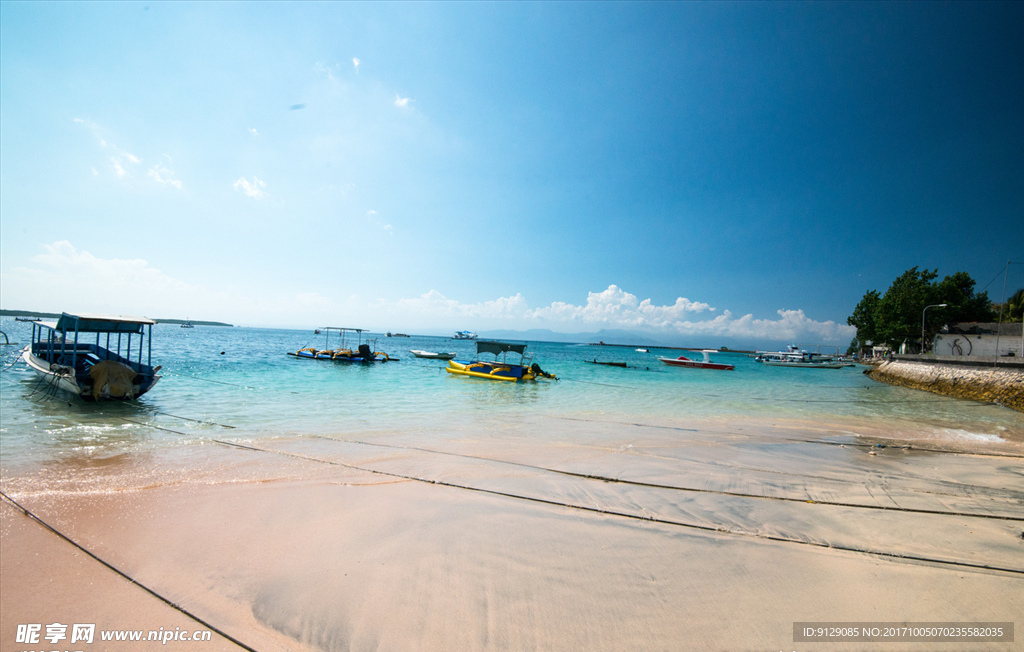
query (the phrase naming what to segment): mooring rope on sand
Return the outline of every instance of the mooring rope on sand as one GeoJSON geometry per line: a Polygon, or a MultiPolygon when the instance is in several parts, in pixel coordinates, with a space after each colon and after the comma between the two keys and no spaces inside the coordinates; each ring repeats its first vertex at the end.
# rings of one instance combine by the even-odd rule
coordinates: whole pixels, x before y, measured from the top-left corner
{"type": "Polygon", "coordinates": [[[641,487],[736,497],[865,509],[975,518],[1024,522],[1024,516],[1020,517],[995,514],[987,514],[900,507],[896,506],[874,505],[755,494],[708,489],[704,489],[631,480],[599,475],[569,471],[525,463],[473,455],[436,450],[413,446],[403,446],[332,437],[321,435],[309,435],[318,438],[341,442],[403,450],[412,450],[442,455],[485,461],[531,469],[583,479],[641,487]]]}
{"type": "MultiPolygon", "coordinates": [[[[492,495],[519,500],[641,521],[730,535],[757,538],[773,541],[866,554],[880,557],[922,562],[948,566],[995,571],[1024,575],[1024,569],[1013,568],[909,554],[884,551],[845,545],[811,541],[804,539],[730,529],[723,526],[714,526],[671,519],[649,516],[614,510],[570,503],[539,497],[483,488],[382,470],[290,452],[264,448],[229,440],[205,438],[209,441],[238,449],[279,455],[378,475],[492,495]]],[[[187,436],[188,434],[157,426],[149,426],[187,436]]],[[[149,425],[142,422],[133,422],[144,426],[149,425]]]]}
{"type": "Polygon", "coordinates": [[[258,651],[246,644],[153,589],[140,582],[59,530],[19,503],[0,489],[0,496],[28,518],[110,570],[129,582],[145,591],[167,605],[208,629],[216,633],[245,650],[252,652],[258,651]]]}
{"type": "Polygon", "coordinates": [[[757,538],[773,541],[866,554],[875,556],[967,568],[971,568],[1024,575],[1024,569],[1020,569],[901,553],[882,551],[846,545],[812,541],[790,537],[731,529],[721,526],[712,526],[595,507],[483,488],[386,471],[320,458],[233,442],[216,441],[242,449],[271,453],[366,472],[413,481],[459,489],[542,504],[573,509],[610,516],[718,533],[757,538]]]}
{"type": "MultiPolygon", "coordinates": [[[[851,442],[836,442],[817,439],[781,438],[745,433],[696,429],[656,424],[649,424],[633,422],[621,422],[552,415],[544,415],[549,418],[562,420],[638,427],[645,428],[674,430],[685,432],[702,432],[710,434],[723,434],[733,436],[739,436],[756,439],[770,439],[774,441],[780,441],[826,445],[844,447],[856,447],[879,448],[878,444],[851,442]]],[[[991,457],[1014,458],[1024,458],[1024,454],[976,451],[964,451],[923,447],[909,444],[880,446],[885,448],[957,455],[991,457]]]]}

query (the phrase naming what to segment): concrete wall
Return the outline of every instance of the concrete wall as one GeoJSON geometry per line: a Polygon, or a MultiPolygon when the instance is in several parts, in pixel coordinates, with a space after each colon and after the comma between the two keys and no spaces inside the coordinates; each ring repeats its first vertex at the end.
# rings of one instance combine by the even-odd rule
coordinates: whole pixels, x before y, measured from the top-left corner
{"type": "MultiPolygon", "coordinates": [[[[996,336],[989,334],[940,334],[935,337],[933,351],[936,355],[945,356],[986,356],[990,357],[996,355],[996,336]]],[[[1019,335],[1017,336],[1000,336],[998,343],[998,355],[1004,356],[1012,352],[1014,356],[1019,357],[1024,356],[1024,343],[1019,335]]]]}
{"type": "Polygon", "coordinates": [[[987,369],[982,367],[936,362],[919,362],[903,360],[896,360],[883,363],[867,373],[872,379],[894,385],[909,387],[960,398],[997,403],[1024,413],[1024,372],[1019,369],[987,369]]]}

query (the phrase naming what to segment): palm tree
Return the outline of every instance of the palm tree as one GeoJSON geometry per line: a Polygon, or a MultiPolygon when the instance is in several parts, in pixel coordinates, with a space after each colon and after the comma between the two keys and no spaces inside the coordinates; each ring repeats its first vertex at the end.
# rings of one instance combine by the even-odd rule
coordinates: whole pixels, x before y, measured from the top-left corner
{"type": "Polygon", "coordinates": [[[1003,320],[1007,322],[1019,322],[1024,321],[1024,287],[1014,293],[1008,300],[1004,308],[1003,320]]]}

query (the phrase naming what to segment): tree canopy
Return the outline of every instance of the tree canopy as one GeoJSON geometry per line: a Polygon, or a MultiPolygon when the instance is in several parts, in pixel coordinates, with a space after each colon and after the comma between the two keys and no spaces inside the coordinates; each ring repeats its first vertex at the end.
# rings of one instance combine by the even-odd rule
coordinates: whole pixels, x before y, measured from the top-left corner
{"type": "Polygon", "coordinates": [[[937,270],[920,270],[915,266],[898,277],[882,296],[875,290],[868,291],[854,309],[846,323],[857,328],[857,338],[861,344],[884,344],[894,349],[904,342],[917,344],[921,336],[923,312],[925,320],[925,341],[929,341],[944,324],[956,322],[988,322],[996,320],[987,292],[975,293],[975,281],[965,272],[957,272],[939,281],[937,270]],[[926,306],[936,306],[926,311],[926,306]],[[937,304],[947,304],[943,308],[937,304]]]}
{"type": "Polygon", "coordinates": [[[1003,306],[1003,321],[1008,322],[1019,322],[1024,321],[1024,287],[1016,291],[1007,301],[1003,306]]]}

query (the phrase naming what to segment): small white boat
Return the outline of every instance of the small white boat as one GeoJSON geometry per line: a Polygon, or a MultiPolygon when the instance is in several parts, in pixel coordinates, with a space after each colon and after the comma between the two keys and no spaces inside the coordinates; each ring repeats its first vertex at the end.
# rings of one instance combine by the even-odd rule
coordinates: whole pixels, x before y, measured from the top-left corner
{"type": "Polygon", "coordinates": [[[477,340],[477,335],[475,332],[465,331],[458,331],[453,335],[452,339],[461,340],[477,340]]]}
{"type": "Polygon", "coordinates": [[[719,352],[715,350],[700,350],[699,352],[703,354],[703,361],[692,360],[684,356],[680,356],[676,359],[666,358],[658,358],[664,363],[670,366],[722,370],[734,370],[734,365],[721,363],[715,363],[710,361],[709,354],[719,352]]]}
{"type": "Polygon", "coordinates": [[[410,350],[410,353],[419,358],[445,360],[453,360],[457,354],[453,352],[433,352],[421,350],[410,350]]]}
{"type": "Polygon", "coordinates": [[[649,353],[649,350],[644,348],[636,348],[634,352],[649,353]]]}

